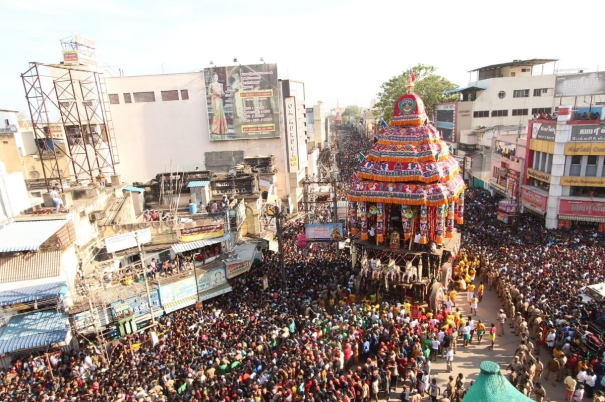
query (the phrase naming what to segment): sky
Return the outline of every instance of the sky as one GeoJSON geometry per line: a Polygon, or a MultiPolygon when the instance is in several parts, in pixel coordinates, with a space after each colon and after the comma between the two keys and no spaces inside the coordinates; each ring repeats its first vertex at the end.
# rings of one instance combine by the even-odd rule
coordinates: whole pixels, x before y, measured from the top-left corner
{"type": "MultiPolygon", "coordinates": [[[[585,0],[579,5],[533,0],[500,2],[427,0],[420,2],[381,0],[364,1],[348,0],[188,0],[0,0],[0,48],[3,52],[0,68],[0,109],[27,111],[21,74],[28,69],[29,62],[56,63],[62,59],[60,40],[76,33],[96,41],[98,63],[122,69],[125,75],[141,75],[198,71],[209,66],[212,60],[216,66],[233,65],[234,57],[242,64],[258,64],[262,56],[267,63],[277,63],[279,78],[305,82],[307,105],[322,101],[329,107],[356,105],[367,108],[380,91],[381,84],[419,63],[436,66],[438,74],[461,86],[469,82],[469,69],[520,59],[544,58],[557,60],[556,69],[583,69],[590,72],[605,68],[605,57],[600,50],[602,38],[601,24],[591,16],[603,16],[605,9],[605,1],[585,0]]],[[[544,73],[553,73],[553,64],[545,66],[544,73]]]]}

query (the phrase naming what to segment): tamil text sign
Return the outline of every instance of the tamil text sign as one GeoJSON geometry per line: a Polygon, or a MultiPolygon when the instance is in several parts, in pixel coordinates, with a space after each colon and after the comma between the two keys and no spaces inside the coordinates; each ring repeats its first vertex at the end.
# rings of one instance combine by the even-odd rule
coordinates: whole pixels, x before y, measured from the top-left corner
{"type": "Polygon", "coordinates": [[[559,209],[559,214],[578,215],[598,217],[605,217],[605,202],[586,201],[582,201],[560,200],[559,209]]]}
{"type": "Polygon", "coordinates": [[[309,224],[305,225],[305,233],[308,241],[338,241],[342,240],[343,236],[343,227],[342,223],[328,223],[324,224],[309,224]]]}
{"type": "Polygon", "coordinates": [[[244,262],[238,262],[231,264],[226,264],[227,276],[230,280],[231,279],[237,276],[246,272],[250,269],[251,263],[251,261],[246,261],[244,262]]]}
{"type": "Polygon", "coordinates": [[[574,74],[559,76],[556,77],[554,97],[569,97],[586,96],[601,95],[605,94],[605,73],[599,73],[592,73],[574,74]]]}
{"type": "Polygon", "coordinates": [[[571,136],[570,141],[577,142],[605,141],[605,126],[595,125],[571,125],[571,136]]]}
{"type": "Polygon", "coordinates": [[[521,188],[521,195],[522,201],[526,203],[543,211],[546,211],[548,197],[537,193],[526,188],[521,188]]]}
{"type": "Polygon", "coordinates": [[[223,235],[223,225],[208,225],[206,226],[201,226],[190,228],[186,228],[180,229],[182,242],[189,242],[208,239],[218,237],[223,235]]]}
{"type": "Polygon", "coordinates": [[[258,65],[242,65],[227,67],[217,67],[204,69],[206,92],[209,130],[211,141],[267,138],[276,138],[280,136],[279,93],[278,87],[277,68],[275,64],[262,64],[258,65]]]}

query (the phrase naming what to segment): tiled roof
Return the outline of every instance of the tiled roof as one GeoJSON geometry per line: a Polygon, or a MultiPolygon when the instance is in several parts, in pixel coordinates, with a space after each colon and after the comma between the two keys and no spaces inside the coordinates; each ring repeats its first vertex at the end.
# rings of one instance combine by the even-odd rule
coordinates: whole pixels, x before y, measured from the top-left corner
{"type": "Polygon", "coordinates": [[[68,220],[47,220],[45,221],[35,221],[13,222],[0,230],[0,252],[32,251],[37,251],[43,243],[64,226],[67,224],[68,220]]]}
{"type": "Polygon", "coordinates": [[[51,251],[53,252],[29,253],[21,253],[17,256],[0,257],[0,283],[5,283],[56,277],[60,275],[60,271],[62,251],[51,251]]]}
{"type": "Polygon", "coordinates": [[[62,314],[53,309],[49,310],[32,312],[32,313],[14,316],[6,326],[0,329],[0,354],[8,353],[19,350],[37,348],[62,342],[65,342],[69,327],[67,318],[62,314]]]}
{"type": "Polygon", "coordinates": [[[19,303],[25,303],[29,302],[57,297],[62,288],[67,285],[65,281],[61,281],[59,282],[55,282],[9,290],[0,292],[0,306],[4,306],[19,303]]]}

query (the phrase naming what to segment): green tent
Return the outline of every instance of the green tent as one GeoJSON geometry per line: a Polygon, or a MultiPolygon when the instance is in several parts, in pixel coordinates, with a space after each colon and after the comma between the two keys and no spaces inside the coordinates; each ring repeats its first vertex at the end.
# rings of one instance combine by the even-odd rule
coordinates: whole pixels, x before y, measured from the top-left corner
{"type": "Polygon", "coordinates": [[[483,361],[480,365],[480,373],[478,377],[466,394],[462,402],[530,402],[534,400],[529,398],[515,388],[501,372],[498,364],[491,361],[483,361]]]}

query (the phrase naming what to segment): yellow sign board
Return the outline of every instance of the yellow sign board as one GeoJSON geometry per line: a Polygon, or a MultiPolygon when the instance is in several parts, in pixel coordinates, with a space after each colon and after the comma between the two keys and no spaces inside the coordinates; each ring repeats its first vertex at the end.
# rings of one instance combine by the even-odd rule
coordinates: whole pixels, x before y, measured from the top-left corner
{"type": "Polygon", "coordinates": [[[527,177],[533,178],[545,182],[550,183],[551,179],[551,175],[547,173],[531,168],[528,168],[527,171],[527,177]]]}
{"type": "Polygon", "coordinates": [[[605,187],[605,177],[591,177],[569,176],[565,176],[560,178],[560,184],[564,186],[584,186],[601,187],[605,187]]]}
{"type": "Polygon", "coordinates": [[[605,143],[601,142],[586,143],[576,142],[570,142],[565,144],[565,149],[564,151],[565,155],[605,155],[605,143]]]}

